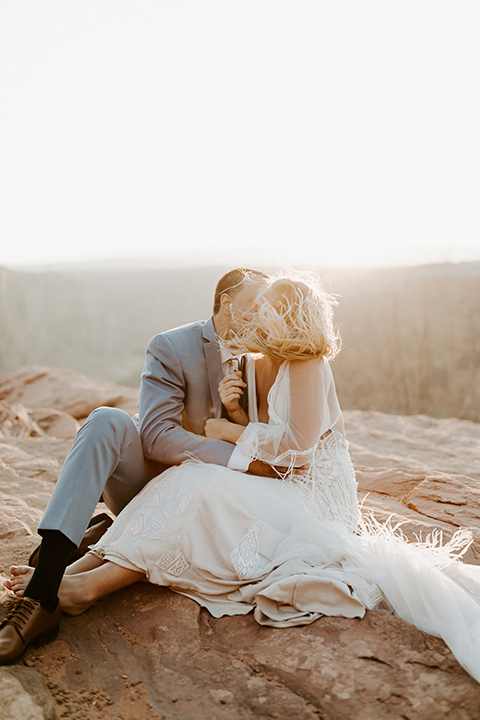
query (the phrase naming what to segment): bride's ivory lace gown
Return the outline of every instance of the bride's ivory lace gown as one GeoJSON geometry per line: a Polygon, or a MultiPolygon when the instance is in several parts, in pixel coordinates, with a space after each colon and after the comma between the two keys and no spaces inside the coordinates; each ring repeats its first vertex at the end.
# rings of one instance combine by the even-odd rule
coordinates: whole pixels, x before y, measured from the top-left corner
{"type": "Polygon", "coordinates": [[[259,423],[257,417],[253,360],[247,365],[250,422],[236,444],[251,457],[290,469],[281,479],[254,476],[191,460],[156,477],[127,506],[92,551],[100,557],[130,569],[145,572],[149,580],[195,599],[216,617],[252,612],[260,624],[282,627],[309,623],[324,615],[363,617],[365,609],[386,608],[420,628],[445,640],[465,668],[480,682],[480,568],[462,564],[453,554],[463,537],[443,549],[407,543],[389,528],[374,524],[369,529],[360,519],[355,478],[344,435],[343,421],[329,364],[321,359],[283,363],[269,394],[269,423],[259,423]]]}

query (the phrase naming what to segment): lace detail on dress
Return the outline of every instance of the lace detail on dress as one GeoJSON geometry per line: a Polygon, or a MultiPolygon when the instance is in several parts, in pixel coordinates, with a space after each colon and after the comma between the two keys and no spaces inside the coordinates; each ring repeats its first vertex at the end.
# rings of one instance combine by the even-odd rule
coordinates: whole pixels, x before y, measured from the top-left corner
{"type": "Polygon", "coordinates": [[[164,532],[171,517],[183,513],[189,503],[192,496],[191,491],[193,479],[177,487],[173,484],[176,476],[172,474],[167,485],[159,488],[145,499],[141,506],[141,510],[135,514],[127,527],[133,536],[141,536],[147,538],[165,539],[164,532]]]}
{"type": "Polygon", "coordinates": [[[232,551],[230,556],[237,575],[240,579],[246,579],[252,576],[259,565],[258,542],[258,537],[260,529],[259,523],[256,520],[249,528],[247,533],[242,537],[234,550],[232,551]]]}
{"type": "Polygon", "coordinates": [[[332,429],[320,439],[311,462],[305,472],[300,472],[290,469],[283,479],[293,483],[303,491],[309,511],[322,518],[339,522],[352,532],[356,529],[360,515],[358,507],[357,484],[353,467],[348,450],[348,444],[345,438],[339,431],[332,429]]]}
{"type": "Polygon", "coordinates": [[[155,565],[159,568],[177,577],[186,571],[190,566],[181,551],[165,551],[160,556],[155,565]]]}

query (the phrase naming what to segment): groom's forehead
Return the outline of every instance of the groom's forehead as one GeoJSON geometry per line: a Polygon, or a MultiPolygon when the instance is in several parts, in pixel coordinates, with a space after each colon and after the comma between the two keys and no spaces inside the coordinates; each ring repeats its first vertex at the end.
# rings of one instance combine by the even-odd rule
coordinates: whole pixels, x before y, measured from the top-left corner
{"type": "Polygon", "coordinates": [[[264,290],[266,286],[266,284],[263,280],[259,279],[246,279],[237,293],[237,299],[244,303],[247,302],[252,304],[258,294],[264,290]]]}

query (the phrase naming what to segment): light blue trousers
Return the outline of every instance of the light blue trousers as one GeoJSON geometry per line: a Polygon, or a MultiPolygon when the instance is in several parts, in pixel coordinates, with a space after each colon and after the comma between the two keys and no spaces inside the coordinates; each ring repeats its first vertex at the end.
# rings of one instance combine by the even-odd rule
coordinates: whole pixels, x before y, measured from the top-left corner
{"type": "Polygon", "coordinates": [[[164,470],[165,466],[145,459],[138,431],[130,416],[124,411],[117,408],[101,407],[92,412],[78,433],[64,464],[38,530],[59,530],[78,546],[101,496],[110,510],[117,515],[123,508],[144,486],[150,479],[164,470]]]}

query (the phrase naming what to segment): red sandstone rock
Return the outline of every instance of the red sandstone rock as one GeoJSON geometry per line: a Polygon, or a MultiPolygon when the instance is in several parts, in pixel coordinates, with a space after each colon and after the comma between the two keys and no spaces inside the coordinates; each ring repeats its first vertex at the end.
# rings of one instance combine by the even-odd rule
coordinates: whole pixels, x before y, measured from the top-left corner
{"type": "Polygon", "coordinates": [[[75,372],[58,368],[48,368],[40,366],[34,366],[12,371],[0,377],[0,399],[7,400],[10,404],[19,403],[28,408],[52,408],[65,411],[77,419],[84,418],[95,408],[103,405],[123,408],[132,414],[136,411],[137,391],[130,388],[125,388],[111,382],[102,383],[93,381],[75,372]]]}
{"type": "MultiPolygon", "coordinates": [[[[255,718],[277,718],[281,720],[400,720],[480,720],[480,686],[460,667],[442,641],[424,634],[396,617],[380,612],[369,612],[364,619],[322,618],[309,626],[286,629],[259,627],[251,616],[213,619],[193,601],[161,588],[140,583],[101,600],[83,616],[63,619],[58,639],[41,649],[28,649],[24,660],[29,672],[44,677],[48,695],[45,707],[52,701],[58,717],[86,720],[101,717],[105,720],[155,720],[249,720],[255,718]]],[[[394,514],[409,537],[440,526],[448,537],[460,526],[471,527],[476,542],[466,559],[479,563],[480,469],[477,452],[480,427],[471,422],[353,412],[346,413],[347,429],[365,511],[373,510],[380,519],[394,514]]],[[[55,411],[84,413],[95,401],[131,402],[132,413],[136,402],[122,387],[92,382],[70,372],[35,368],[0,377],[1,412],[10,409],[14,431],[0,435],[0,571],[6,575],[11,561],[24,562],[37,542],[36,528],[72,439],[52,436],[65,431],[64,417],[55,411]]],[[[1,679],[11,690],[22,678],[3,673],[1,679]]],[[[22,683],[22,702],[30,702],[22,683]]]]}

